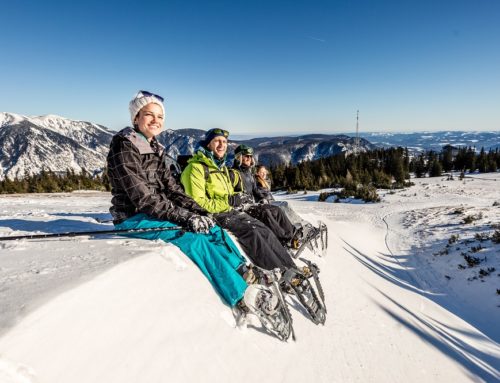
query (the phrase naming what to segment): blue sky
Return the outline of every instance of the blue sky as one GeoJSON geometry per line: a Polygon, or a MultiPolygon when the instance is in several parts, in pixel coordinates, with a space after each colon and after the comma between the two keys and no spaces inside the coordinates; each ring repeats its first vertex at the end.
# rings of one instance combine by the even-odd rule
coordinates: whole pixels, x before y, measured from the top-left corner
{"type": "Polygon", "coordinates": [[[0,110],[27,115],[57,114],[65,117],[97,122],[117,131],[129,123],[128,102],[137,90],[144,89],[161,94],[166,100],[166,127],[173,129],[223,127],[235,134],[270,135],[312,132],[333,133],[354,131],[356,110],[360,109],[360,129],[369,131],[468,130],[500,130],[500,0],[304,1],[100,1],[18,1],[2,1],[2,31],[0,38],[0,110]]]}

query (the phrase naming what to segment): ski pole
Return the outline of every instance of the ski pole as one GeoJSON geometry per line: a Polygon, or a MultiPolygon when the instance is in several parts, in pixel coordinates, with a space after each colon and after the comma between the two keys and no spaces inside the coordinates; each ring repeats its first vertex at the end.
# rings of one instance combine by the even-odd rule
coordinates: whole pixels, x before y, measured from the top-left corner
{"type": "Polygon", "coordinates": [[[146,228],[131,229],[109,230],[88,231],[76,232],[65,232],[61,233],[41,234],[28,235],[14,236],[8,236],[0,237],[0,241],[16,240],[23,239],[39,239],[52,238],[71,237],[93,235],[113,234],[130,233],[140,233],[147,232],[164,231],[183,230],[182,226],[172,226],[170,227],[146,228]]]}

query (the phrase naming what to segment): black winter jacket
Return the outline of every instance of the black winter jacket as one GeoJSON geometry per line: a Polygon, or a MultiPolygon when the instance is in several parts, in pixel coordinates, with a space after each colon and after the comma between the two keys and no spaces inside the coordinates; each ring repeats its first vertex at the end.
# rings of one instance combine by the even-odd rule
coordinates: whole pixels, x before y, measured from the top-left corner
{"type": "Polygon", "coordinates": [[[255,176],[255,181],[258,192],[262,195],[263,199],[267,199],[269,201],[274,201],[274,198],[271,192],[270,187],[270,181],[268,180],[266,181],[267,185],[268,186],[264,186],[261,179],[256,175],[255,176]]]}
{"type": "Polygon", "coordinates": [[[115,224],[119,223],[132,216],[139,213],[144,213],[154,218],[170,221],[177,224],[185,225],[193,212],[204,216],[207,212],[199,206],[195,201],[185,194],[182,188],[171,174],[165,163],[165,153],[163,147],[154,137],[149,143],[143,135],[129,127],[120,131],[113,137],[107,159],[107,172],[112,188],[112,206],[110,210],[115,224]]]}
{"type": "Polygon", "coordinates": [[[266,197],[263,194],[259,189],[256,184],[254,177],[252,173],[252,168],[242,165],[238,165],[233,163],[233,169],[238,171],[240,176],[237,184],[233,185],[236,192],[241,191],[253,198],[254,202],[258,202],[266,197]]]}

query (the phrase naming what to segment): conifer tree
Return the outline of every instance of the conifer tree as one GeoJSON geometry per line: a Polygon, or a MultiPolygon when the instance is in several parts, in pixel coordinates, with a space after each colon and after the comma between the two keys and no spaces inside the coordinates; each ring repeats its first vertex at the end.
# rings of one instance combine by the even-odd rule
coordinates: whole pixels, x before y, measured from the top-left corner
{"type": "Polygon", "coordinates": [[[484,173],[488,171],[488,161],[487,156],[485,152],[484,147],[482,147],[479,155],[476,162],[477,170],[478,168],[479,172],[484,173]]]}
{"type": "Polygon", "coordinates": [[[429,176],[431,177],[435,177],[443,175],[442,174],[442,167],[440,161],[436,158],[435,158],[430,166],[429,172],[429,176]]]}

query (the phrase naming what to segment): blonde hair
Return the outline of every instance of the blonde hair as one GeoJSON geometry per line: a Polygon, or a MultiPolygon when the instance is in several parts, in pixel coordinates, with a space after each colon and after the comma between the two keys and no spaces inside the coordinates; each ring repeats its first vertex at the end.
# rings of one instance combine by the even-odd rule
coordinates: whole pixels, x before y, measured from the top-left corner
{"type": "Polygon", "coordinates": [[[266,165],[257,165],[255,174],[256,182],[258,183],[263,187],[270,190],[270,186],[267,181],[258,174],[259,170],[263,168],[267,170],[265,166],[266,165]]]}

